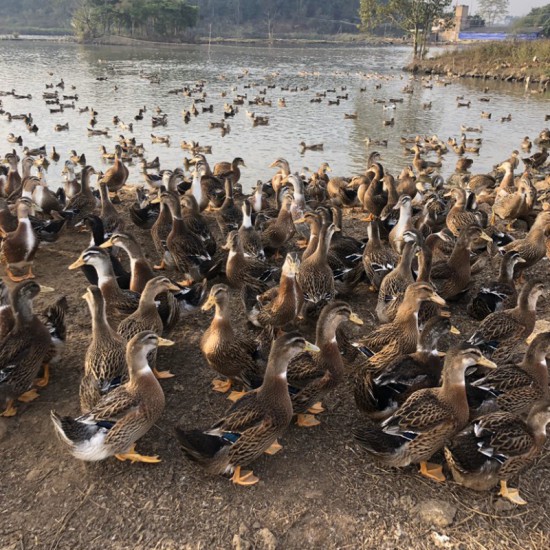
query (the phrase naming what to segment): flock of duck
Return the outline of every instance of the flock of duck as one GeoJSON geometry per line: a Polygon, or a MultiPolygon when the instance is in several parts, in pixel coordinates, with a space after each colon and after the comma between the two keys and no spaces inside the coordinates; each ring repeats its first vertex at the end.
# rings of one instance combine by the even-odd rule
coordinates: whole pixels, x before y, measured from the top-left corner
{"type": "MultiPolygon", "coordinates": [[[[330,178],[328,162],[309,177],[292,172],[288,161],[279,157],[270,166],[277,170],[269,182],[259,182],[250,196],[244,196],[240,182],[243,158],[211,165],[193,143],[193,156],[183,167],[144,174],[145,186],[135,188],[136,200],[129,206],[117,196],[129,179],[124,159],[135,155],[136,142],[123,138],[109,157],[114,163],[104,174],[86,164],[85,155],[73,152],[65,164],[65,183],[56,191],[49,188],[43,176],[48,164],[45,148],[6,153],[0,169],[0,212],[1,258],[7,278],[0,283],[0,405],[6,418],[16,414],[16,402],[31,402],[49,381],[50,367],[61,360],[68,303],[64,296],[38,315],[33,310],[33,299],[50,289],[36,283],[32,264],[41,242],[55,243],[61,234],[89,230],[92,243],[67,268],[82,271],[83,296],[90,310],[92,328],[79,389],[80,417],[51,414],[53,428],[68,451],[79,460],[96,461],[115,456],[120,460],[159,462],[159,457],[139,454],[134,445],[162,416],[165,400],[160,381],[174,376],[157,356],[157,348],[174,344],[169,338],[192,311],[215,311],[200,341],[200,353],[217,375],[212,388],[234,401],[222,418],[204,430],[177,426],[176,436],[185,454],[212,474],[229,475],[234,483],[251,486],[259,480],[251,471],[241,470],[264,453],[273,454],[281,449],[279,442],[295,416],[298,427],[318,427],[325,397],[341,384],[350,383],[362,419],[352,434],[372,459],[395,468],[419,463],[422,475],[444,482],[443,467],[428,461],[442,450],[455,482],[482,491],[500,484],[500,494],[517,504],[525,504],[518,491],[506,485],[542,451],[550,418],[550,394],[546,359],[550,332],[541,332],[525,344],[535,327],[537,302],[546,285],[530,276],[533,267],[546,259],[550,226],[548,129],[528,146],[539,150],[522,160],[517,150],[488,174],[472,174],[464,153],[482,144],[462,132],[457,170],[446,182],[437,172],[443,162],[425,159],[447,147],[434,136],[403,140],[415,158],[397,177],[387,172],[377,152],[370,155],[363,175],[330,178]],[[368,292],[375,293],[377,325],[352,344],[348,323],[365,325],[351,304],[367,300],[368,292]],[[451,322],[458,309],[465,307],[477,328],[443,353],[437,350],[439,341],[459,332],[451,322]],[[158,261],[152,266],[135,236],[150,238],[158,261]],[[498,279],[484,276],[491,264],[500,263],[498,279]],[[245,318],[250,330],[244,333],[234,322],[235,315],[245,318]],[[344,227],[353,220],[353,238],[344,227]],[[314,344],[303,337],[314,330],[314,344]]],[[[21,148],[22,141],[11,133],[7,140],[21,148]]]]}

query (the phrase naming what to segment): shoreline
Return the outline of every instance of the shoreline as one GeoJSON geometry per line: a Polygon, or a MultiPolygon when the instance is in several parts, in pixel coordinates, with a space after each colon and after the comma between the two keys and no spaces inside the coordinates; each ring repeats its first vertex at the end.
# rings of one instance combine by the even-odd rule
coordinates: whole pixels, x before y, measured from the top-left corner
{"type": "Polygon", "coordinates": [[[458,51],[444,53],[436,57],[412,62],[403,69],[414,74],[439,75],[455,78],[471,78],[487,80],[497,80],[515,83],[537,83],[544,92],[550,83],[550,39],[530,42],[500,42],[465,44],[464,48],[458,51]]]}

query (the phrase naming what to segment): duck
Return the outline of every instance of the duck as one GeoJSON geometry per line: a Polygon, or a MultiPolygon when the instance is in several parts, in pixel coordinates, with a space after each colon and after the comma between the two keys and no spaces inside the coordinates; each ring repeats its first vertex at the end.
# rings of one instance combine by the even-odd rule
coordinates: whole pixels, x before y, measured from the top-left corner
{"type": "Polygon", "coordinates": [[[232,185],[236,185],[239,181],[241,176],[240,166],[246,167],[244,160],[240,157],[236,157],[230,162],[219,162],[214,165],[213,174],[217,177],[223,180],[228,179],[230,180],[232,185]]]}
{"type": "MultiPolygon", "coordinates": [[[[40,319],[46,327],[50,335],[51,340],[50,345],[42,364],[42,375],[34,381],[34,385],[38,387],[45,387],[49,384],[51,367],[58,364],[62,357],[65,346],[67,329],[65,320],[68,307],[67,297],[62,296],[53,303],[45,308],[40,315],[40,319]]],[[[41,289],[43,292],[44,288],[42,285],[41,289]]]]}
{"type": "Polygon", "coordinates": [[[117,193],[125,184],[128,178],[129,174],[128,170],[121,160],[122,152],[121,146],[117,144],[115,147],[115,154],[114,165],[108,169],[102,177],[100,181],[106,185],[110,193],[113,193],[117,198],[117,193]]]}
{"type": "Polygon", "coordinates": [[[408,195],[405,194],[400,196],[397,203],[393,208],[395,210],[399,210],[399,220],[391,230],[388,236],[388,240],[391,246],[398,254],[402,254],[404,247],[404,236],[405,232],[414,228],[412,217],[412,198],[408,195]]]}
{"type": "Polygon", "coordinates": [[[7,141],[10,143],[16,144],[20,146],[22,146],[23,142],[23,140],[21,136],[15,136],[15,134],[11,133],[9,133],[7,137],[7,141]]]}
{"type": "Polygon", "coordinates": [[[81,185],[78,180],[75,174],[76,165],[70,160],[66,160],[62,173],[64,176],[64,182],[63,187],[65,194],[68,199],[72,199],[76,195],[80,193],[81,189],[81,185]]]}
{"type": "Polygon", "coordinates": [[[513,308],[492,313],[483,319],[468,341],[472,344],[478,346],[486,354],[504,361],[510,357],[517,350],[517,346],[531,334],[534,328],[536,319],[536,307],[538,299],[543,293],[545,288],[543,283],[533,280],[524,284],[519,292],[517,305],[513,308]]]}
{"type": "MultiPolygon", "coordinates": [[[[86,227],[92,234],[90,246],[102,247],[100,246],[106,242],[106,237],[105,230],[102,219],[98,216],[94,215],[89,215],[84,220],[86,227]]],[[[109,252],[109,257],[118,285],[123,289],[128,289],[130,284],[131,277],[131,273],[128,273],[118,258],[109,252]]],[[[86,264],[79,267],[91,285],[97,286],[98,278],[95,267],[86,264]]]]}
{"type": "Polygon", "coordinates": [[[15,282],[19,282],[36,277],[32,270],[34,261],[34,257],[39,246],[39,241],[33,229],[29,217],[30,209],[27,201],[19,200],[17,206],[17,213],[18,223],[17,227],[14,231],[7,233],[0,229],[0,235],[3,239],[0,251],[0,261],[5,265],[6,273],[10,279],[15,282]],[[21,270],[26,269],[26,274],[22,275],[15,275],[12,269],[21,270]]]}
{"type": "Polygon", "coordinates": [[[296,232],[295,224],[293,220],[291,211],[292,199],[291,195],[285,194],[283,198],[279,212],[276,218],[268,223],[263,229],[261,234],[264,251],[268,254],[275,253],[276,260],[280,255],[280,249],[284,247],[292,238],[296,232]]]}
{"type": "Polygon", "coordinates": [[[492,243],[492,239],[483,231],[479,225],[473,224],[462,230],[455,244],[450,257],[446,260],[441,260],[433,263],[430,274],[431,280],[441,296],[447,300],[456,300],[468,290],[470,284],[472,271],[470,263],[470,254],[472,245],[478,238],[492,243]]]}
{"type": "Polygon", "coordinates": [[[242,216],[242,223],[238,230],[239,235],[245,254],[261,260],[265,260],[265,255],[261,233],[255,229],[252,223],[252,206],[249,201],[244,201],[241,206],[242,216]]]}
{"type": "Polygon", "coordinates": [[[383,278],[395,268],[399,261],[399,255],[387,244],[380,239],[380,228],[378,220],[372,220],[367,226],[368,241],[364,249],[362,258],[364,269],[370,283],[372,290],[378,291],[382,282],[383,278]]]}
{"type": "Polygon", "coordinates": [[[202,242],[207,252],[212,256],[216,253],[217,247],[216,241],[209,228],[206,218],[201,214],[199,206],[194,196],[190,194],[181,196],[180,201],[182,208],[182,215],[184,223],[188,231],[198,236],[202,242]]]}
{"type": "Polygon", "coordinates": [[[414,231],[405,231],[402,238],[405,244],[399,262],[395,268],[385,276],[380,285],[376,309],[376,315],[381,323],[392,322],[403,299],[406,288],[415,281],[412,271],[412,263],[416,253],[416,249],[419,244],[419,237],[414,231]]]}
{"type": "Polygon", "coordinates": [[[16,284],[11,293],[11,310],[15,323],[11,329],[0,342],[0,402],[2,409],[0,416],[9,417],[16,415],[15,401],[29,402],[37,398],[39,393],[33,388],[33,384],[50,349],[51,341],[50,333],[45,325],[33,311],[33,301],[41,291],[46,292],[52,290],[47,287],[42,287],[31,279],[16,284]]]}
{"type": "Polygon", "coordinates": [[[295,323],[301,312],[304,300],[302,291],[297,281],[297,277],[300,267],[300,259],[296,253],[287,253],[282,267],[279,285],[270,289],[259,296],[254,287],[246,287],[243,293],[243,302],[248,319],[254,326],[269,329],[271,334],[275,334],[278,329],[282,329],[295,323]]]}
{"type": "Polygon", "coordinates": [[[335,226],[336,230],[331,240],[330,253],[336,256],[348,267],[353,267],[360,261],[365,247],[365,243],[355,238],[345,234],[343,228],[342,209],[335,205],[330,208],[331,215],[331,219],[335,226]]]}
{"type": "Polygon", "coordinates": [[[10,302],[10,294],[8,285],[5,283],[3,279],[0,279],[0,340],[1,342],[13,327],[15,321],[10,302]]]}
{"type": "Polygon", "coordinates": [[[496,368],[495,364],[484,357],[476,347],[466,344],[450,350],[446,355],[442,373],[442,383],[440,387],[421,389],[411,394],[397,410],[379,426],[357,428],[353,430],[354,437],[367,452],[377,461],[389,466],[404,467],[414,463],[420,463],[420,473],[426,477],[438,482],[446,481],[441,467],[427,461],[449,441],[468,424],[469,412],[464,380],[465,369],[474,365],[480,364],[489,368],[496,368]]]}
{"type": "Polygon", "coordinates": [[[104,181],[99,180],[100,195],[101,203],[100,217],[104,226],[105,235],[109,236],[116,232],[123,232],[125,227],[125,220],[119,213],[111,201],[107,185],[104,181]]]}
{"type": "Polygon", "coordinates": [[[520,416],[526,416],[534,403],[541,399],[550,399],[550,393],[548,371],[546,355],[550,341],[550,332],[538,333],[531,342],[521,362],[502,366],[473,381],[472,385],[485,394],[478,409],[489,412],[496,409],[516,414],[520,416]]]}
{"type": "Polygon", "coordinates": [[[105,394],[88,413],[78,417],[61,416],[55,411],[50,412],[55,431],[64,446],[75,458],[85,461],[100,461],[113,456],[122,461],[129,460],[133,462],[156,463],[160,462],[159,456],[144,456],[135,451],[134,443],[148,432],[160,417],[164,409],[165,401],[164,393],[147,362],[149,353],[164,345],[172,345],[173,342],[161,338],[151,331],[144,331],[136,335],[127,343],[126,358],[128,366],[128,381],[105,394]]]}
{"type": "Polygon", "coordinates": [[[90,187],[90,179],[92,175],[97,173],[92,166],[87,165],[82,169],[81,176],[81,190],[71,197],[63,212],[72,212],[71,222],[74,226],[88,216],[94,213],[98,205],[98,202],[90,187]]]}
{"type": "Polygon", "coordinates": [[[502,257],[499,270],[499,276],[497,280],[484,284],[468,305],[467,311],[471,317],[481,321],[490,314],[494,312],[513,308],[517,301],[517,291],[513,279],[515,266],[526,262],[516,251],[506,252],[502,257]]]}
{"type": "Polygon", "coordinates": [[[360,410],[368,410],[370,398],[370,372],[374,369],[381,369],[387,366],[398,357],[414,352],[417,348],[419,337],[418,314],[422,302],[431,301],[440,306],[445,306],[446,302],[436,293],[432,286],[424,282],[417,282],[412,284],[406,289],[403,301],[399,307],[395,318],[392,323],[387,323],[375,329],[367,336],[361,339],[356,345],[359,352],[368,358],[357,372],[355,376],[354,392],[356,404],[360,410]]]}
{"type": "Polygon", "coordinates": [[[549,155],[547,147],[543,146],[540,151],[534,154],[528,158],[523,158],[522,160],[526,167],[536,170],[544,166],[544,165],[548,159],[549,155]]]}
{"type": "Polygon", "coordinates": [[[191,191],[195,196],[202,212],[209,206],[216,208],[220,207],[224,199],[224,181],[213,174],[206,159],[203,155],[196,154],[194,157],[195,161],[195,169],[193,175],[193,179],[191,191]]]}
{"type": "MultiPolygon", "coordinates": [[[[215,391],[225,393],[231,389],[233,384],[249,390],[253,385],[253,381],[262,375],[259,364],[258,345],[253,338],[244,334],[235,332],[232,326],[229,299],[229,287],[224,284],[216,284],[211,289],[208,299],[200,309],[207,311],[215,307],[215,314],[209,327],[203,334],[200,341],[200,349],[209,366],[226,379],[225,380],[217,379],[213,381],[212,386],[215,391]]],[[[229,398],[233,400],[242,393],[235,392],[229,398]]]]}
{"type": "Polygon", "coordinates": [[[93,266],[97,273],[97,285],[100,289],[105,300],[108,312],[115,310],[122,314],[131,314],[138,308],[140,295],[136,292],[126,289],[122,289],[119,285],[111,262],[111,258],[109,252],[102,248],[95,246],[91,246],[82,252],[79,258],[68,267],[70,271],[81,267],[85,265],[93,266]]]}
{"type": "Polygon", "coordinates": [[[456,201],[448,213],[445,222],[447,227],[455,237],[458,237],[463,229],[473,224],[480,225],[480,218],[476,213],[467,209],[468,199],[465,189],[459,188],[454,188],[447,195],[456,201]]]}
{"type": "Polygon", "coordinates": [[[301,427],[313,427],[321,423],[314,415],[323,411],[320,400],[341,383],[344,379],[344,365],[337,342],[336,333],[342,323],[349,322],[363,326],[363,322],[347,303],[342,301],[334,301],[323,307],[317,323],[315,345],[320,351],[316,353],[303,352],[298,354],[290,361],[287,371],[287,377],[294,415],[297,415],[297,425],[301,427]]]}
{"type": "Polygon", "coordinates": [[[311,144],[307,144],[303,141],[299,143],[302,154],[303,153],[308,150],[315,151],[320,151],[324,150],[324,145],[323,143],[311,144]]]}
{"type": "Polygon", "coordinates": [[[313,254],[302,261],[297,277],[297,281],[301,288],[304,296],[304,300],[317,308],[329,302],[335,298],[336,292],[333,273],[327,258],[332,237],[336,229],[335,225],[331,223],[322,225],[316,250],[313,254]]]}
{"type": "Polygon", "coordinates": [[[245,256],[244,250],[238,231],[232,231],[228,234],[226,243],[223,248],[228,251],[225,271],[228,282],[231,287],[238,290],[242,290],[247,287],[254,289],[258,294],[267,290],[267,282],[278,272],[278,268],[268,264],[255,258],[245,256]]]}
{"type": "Polygon", "coordinates": [[[91,339],[86,351],[84,362],[84,372],[80,382],[79,393],[80,407],[83,414],[89,413],[104,395],[116,386],[126,382],[128,377],[125,350],[126,341],[111,326],[107,318],[105,302],[98,286],[89,286],[82,297],[86,302],[89,308],[91,316],[91,339]]]}
{"type": "Polygon", "coordinates": [[[539,400],[532,406],[527,418],[523,419],[513,413],[500,411],[487,414],[476,419],[462,431],[454,436],[444,449],[445,458],[455,481],[465,487],[478,491],[487,491],[500,484],[499,495],[517,505],[526,505],[527,503],[520,495],[518,489],[508,487],[508,480],[527,468],[541,452],[546,441],[546,428],[550,420],[550,400],[539,400]]]}
{"type": "Polygon", "coordinates": [[[438,342],[446,333],[459,334],[458,329],[451,324],[449,313],[442,311],[446,314],[430,318],[426,323],[420,335],[416,350],[411,353],[398,356],[386,366],[368,373],[366,383],[371,389],[362,402],[362,410],[372,421],[381,421],[392,415],[414,391],[425,388],[437,387],[440,381],[443,364],[443,358],[437,349],[438,342]]]}
{"type": "Polygon", "coordinates": [[[292,405],[288,390],[286,374],[288,363],[294,356],[303,351],[318,351],[317,347],[305,340],[299,333],[291,332],[282,335],[273,342],[262,384],[258,389],[249,392],[231,406],[222,418],[206,430],[187,430],[180,426],[176,427],[176,436],[186,455],[192,460],[199,463],[208,473],[216,475],[230,475],[233,483],[240,485],[254,485],[260,480],[252,471],[243,471],[242,468],[260,457],[264,452],[273,453],[283,448],[276,441],[287,429],[293,417],[292,405]]]}
{"type": "Polygon", "coordinates": [[[225,178],[225,198],[220,208],[216,210],[216,220],[223,237],[226,238],[228,233],[234,230],[238,230],[243,218],[241,209],[235,205],[233,194],[233,185],[230,178],[225,178]]]}
{"type": "Polygon", "coordinates": [[[338,177],[333,177],[329,179],[326,189],[327,194],[332,203],[344,207],[352,207],[357,206],[358,202],[357,190],[348,186],[348,182],[342,178],[338,177]]]}
{"type": "Polygon", "coordinates": [[[516,264],[515,271],[515,275],[519,275],[521,281],[523,271],[531,267],[540,261],[546,255],[545,238],[546,232],[550,223],[550,211],[542,210],[537,216],[527,235],[522,239],[517,239],[503,246],[502,251],[507,252],[516,251],[525,262],[521,264],[516,264]]]}
{"type": "Polygon", "coordinates": [[[190,286],[198,279],[202,280],[204,276],[212,267],[212,258],[205,248],[201,239],[196,235],[188,230],[183,220],[182,216],[181,207],[178,199],[173,193],[165,191],[161,193],[157,200],[160,200],[161,204],[169,209],[172,221],[172,226],[170,231],[166,238],[166,248],[174,265],[179,272],[184,275],[184,278],[179,284],[183,286],[190,286]]]}
{"type": "MultiPolygon", "coordinates": [[[[176,318],[163,321],[157,307],[156,298],[161,294],[170,291],[179,291],[180,287],[172,283],[166,276],[157,276],[147,282],[140,296],[138,308],[131,314],[119,323],[117,329],[117,333],[123,337],[128,342],[134,335],[143,331],[152,331],[161,336],[164,329],[168,331],[174,326],[177,321],[177,309],[172,309],[172,313],[176,318]]],[[[174,375],[168,371],[159,371],[156,367],[156,352],[153,352],[148,358],[148,363],[156,378],[172,378],[174,375]]]]}
{"type": "MultiPolygon", "coordinates": [[[[183,288],[173,283],[172,292],[164,292],[157,296],[157,308],[163,322],[164,331],[168,332],[173,329],[181,317],[198,309],[206,297],[206,278],[203,281],[183,288]]],[[[126,252],[130,260],[131,270],[127,287],[131,291],[142,294],[148,282],[156,277],[154,271],[142,251],[140,246],[132,235],[127,233],[115,233],[99,247],[104,248],[119,247],[126,252]]]]}
{"type": "Polygon", "coordinates": [[[506,228],[506,229],[511,231],[513,222],[518,218],[524,209],[525,204],[527,200],[527,194],[529,191],[530,186],[528,182],[522,178],[518,183],[516,192],[510,194],[497,196],[492,207],[491,224],[494,225],[497,216],[503,220],[510,220],[506,228]]]}

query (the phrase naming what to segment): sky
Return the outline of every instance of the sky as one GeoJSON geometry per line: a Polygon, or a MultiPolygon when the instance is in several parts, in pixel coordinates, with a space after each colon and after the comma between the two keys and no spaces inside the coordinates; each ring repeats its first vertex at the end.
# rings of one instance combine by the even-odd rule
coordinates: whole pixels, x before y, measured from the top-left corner
{"type": "MultiPolygon", "coordinates": [[[[535,7],[540,7],[549,3],[550,3],[550,0],[509,0],[509,14],[514,16],[518,16],[525,15],[530,12],[531,9],[535,7]]],[[[470,13],[476,13],[477,4],[476,0],[463,0],[458,3],[464,4],[470,6],[470,13]]]]}

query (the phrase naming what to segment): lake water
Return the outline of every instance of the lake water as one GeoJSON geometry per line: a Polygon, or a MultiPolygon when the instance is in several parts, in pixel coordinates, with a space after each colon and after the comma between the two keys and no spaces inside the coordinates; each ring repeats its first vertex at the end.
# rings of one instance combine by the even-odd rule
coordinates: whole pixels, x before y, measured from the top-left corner
{"type": "MultiPolygon", "coordinates": [[[[399,69],[409,61],[410,49],[399,47],[331,47],[283,48],[229,46],[149,47],[97,47],[63,43],[28,41],[0,41],[0,90],[15,89],[18,94],[32,94],[32,100],[17,100],[10,96],[2,98],[4,109],[14,114],[30,112],[39,128],[37,136],[28,132],[22,121],[8,121],[0,115],[0,154],[13,148],[6,140],[7,133],[21,134],[26,146],[55,145],[62,158],[58,165],[52,164],[48,173],[50,187],[60,185],[62,165],[72,148],[85,153],[89,164],[101,169],[100,144],[112,151],[119,134],[136,137],[138,143],[144,142],[148,161],[159,155],[162,169],[181,166],[185,152],[180,147],[180,140],[194,140],[213,147],[210,163],[242,156],[246,163],[241,180],[245,188],[250,188],[259,179],[268,180],[274,172],[268,165],[278,157],[285,157],[293,170],[316,169],[324,160],[329,162],[336,176],[363,173],[369,151],[364,142],[366,137],[389,140],[388,148],[372,146],[382,153],[385,166],[395,173],[410,162],[399,142],[399,137],[420,134],[460,137],[460,124],[483,127],[483,144],[480,156],[474,155],[473,172],[485,172],[516,149],[525,135],[535,138],[544,126],[544,115],[550,111],[549,95],[526,94],[522,86],[492,81],[464,80],[448,86],[435,85],[429,90],[418,81],[412,82],[413,95],[401,92],[412,77],[399,69]],[[99,112],[97,128],[111,128],[110,137],[87,137],[88,115],[73,109],[51,115],[42,97],[46,83],[57,83],[61,77],[66,83],[64,94],[79,94],[78,107],[91,106],[99,112]],[[277,84],[262,97],[273,101],[273,107],[243,106],[235,117],[228,120],[232,131],[223,138],[219,130],[209,129],[209,122],[223,120],[223,102],[231,102],[236,93],[247,93],[251,99],[268,84],[277,84]],[[215,112],[201,114],[185,124],[180,113],[191,106],[192,98],[169,94],[169,90],[192,84],[200,80],[206,81],[207,105],[213,104],[215,112]],[[350,94],[336,106],[309,102],[316,93],[335,87],[338,94],[350,94]],[[151,116],[156,105],[168,114],[168,126],[152,129],[151,116]],[[270,117],[270,125],[253,127],[246,109],[270,117]],[[373,99],[404,98],[394,111],[385,111],[373,99]],[[113,115],[134,124],[134,134],[113,127],[113,115]],[[300,153],[300,141],[324,144],[324,151],[300,153]],[[151,143],[150,133],[171,136],[171,146],[151,143]],[[471,108],[457,108],[456,95],[472,100],[471,108]],[[153,84],[139,74],[159,73],[161,84],[153,84]],[[133,121],[138,109],[145,104],[148,108],[143,121],[133,121]],[[71,126],[69,132],[54,132],[53,125],[67,123],[71,126]],[[281,87],[309,87],[308,91],[281,91],[281,87]],[[481,120],[481,110],[492,111],[492,120],[481,120]],[[512,122],[500,123],[500,117],[512,113],[512,122]],[[395,118],[395,126],[383,126],[383,119],[395,118]],[[287,107],[277,107],[277,99],[285,97],[287,107]],[[357,113],[357,119],[345,120],[344,113],[357,113]],[[491,103],[478,102],[483,94],[491,97],[491,103]],[[432,101],[432,110],[423,110],[422,104],[432,101]],[[246,68],[249,75],[239,79],[246,68]]],[[[454,168],[456,155],[450,151],[443,172],[448,175],[454,168]]],[[[142,182],[138,165],[131,167],[130,182],[142,182]]]]}

